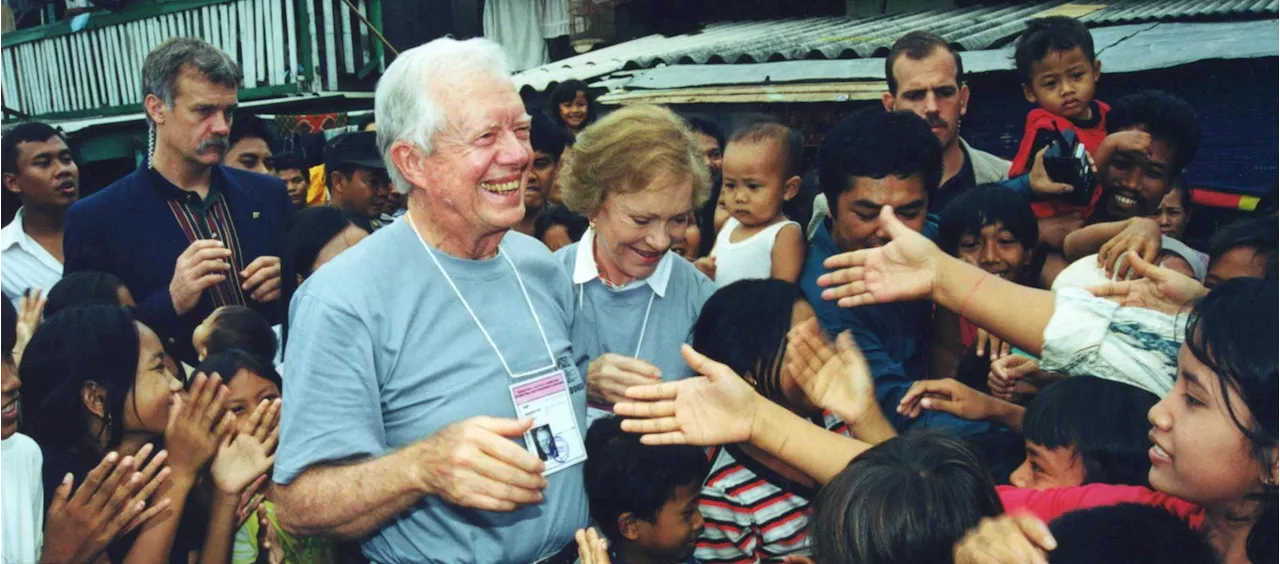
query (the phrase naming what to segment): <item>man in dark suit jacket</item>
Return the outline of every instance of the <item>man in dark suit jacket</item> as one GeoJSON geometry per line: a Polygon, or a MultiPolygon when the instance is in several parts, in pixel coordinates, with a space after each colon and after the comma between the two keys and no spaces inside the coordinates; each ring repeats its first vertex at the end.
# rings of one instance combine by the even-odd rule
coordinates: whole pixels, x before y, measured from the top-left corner
{"type": "Polygon", "coordinates": [[[160,45],[149,54],[143,67],[144,103],[152,135],[150,158],[145,166],[73,206],[68,212],[64,240],[65,272],[96,270],[118,275],[136,298],[138,319],[157,332],[169,353],[193,366],[198,360],[190,339],[194,328],[218,306],[247,304],[275,323],[279,317],[279,250],[291,205],[284,184],[276,178],[219,166],[222,154],[227,150],[229,129],[241,76],[238,65],[225,54],[199,39],[175,38],[160,45]]]}

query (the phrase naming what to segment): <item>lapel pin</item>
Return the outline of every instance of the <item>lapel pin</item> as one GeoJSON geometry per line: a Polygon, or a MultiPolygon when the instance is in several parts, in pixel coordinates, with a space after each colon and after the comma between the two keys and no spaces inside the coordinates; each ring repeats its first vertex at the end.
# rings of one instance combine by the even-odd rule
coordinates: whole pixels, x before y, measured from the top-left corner
{"type": "Polygon", "coordinates": [[[260,218],[260,212],[257,211],[253,211],[252,214],[252,219],[256,219],[255,220],[260,218]]]}

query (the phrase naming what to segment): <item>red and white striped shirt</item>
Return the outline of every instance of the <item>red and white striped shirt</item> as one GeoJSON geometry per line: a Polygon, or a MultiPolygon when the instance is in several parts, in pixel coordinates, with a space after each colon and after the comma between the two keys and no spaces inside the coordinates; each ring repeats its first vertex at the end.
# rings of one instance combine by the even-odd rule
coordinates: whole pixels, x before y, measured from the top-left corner
{"type": "MultiPolygon", "coordinates": [[[[705,528],[697,543],[694,556],[700,563],[750,563],[780,558],[786,555],[809,553],[808,528],[811,511],[810,502],[817,489],[795,483],[746,455],[734,445],[711,449],[709,456],[713,464],[700,495],[700,507],[705,523],[705,528]]],[[[830,412],[824,412],[821,422],[815,417],[814,422],[834,432],[849,435],[846,424],[830,412]]]]}

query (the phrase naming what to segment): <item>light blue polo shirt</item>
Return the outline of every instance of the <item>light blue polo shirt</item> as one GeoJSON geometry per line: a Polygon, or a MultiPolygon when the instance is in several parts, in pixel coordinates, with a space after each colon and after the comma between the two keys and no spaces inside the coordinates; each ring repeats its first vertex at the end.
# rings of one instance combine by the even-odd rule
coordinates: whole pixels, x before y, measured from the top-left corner
{"type": "MultiPolygon", "coordinates": [[[[292,301],[286,363],[290,368],[283,392],[283,413],[274,480],[285,485],[311,465],[380,456],[430,436],[451,423],[482,415],[512,419],[516,416],[509,390],[511,377],[408,223],[401,220],[381,229],[319,270],[302,285],[292,301]]],[[[378,562],[494,562],[527,563],[555,553],[572,541],[575,530],[588,524],[588,507],[583,482],[582,463],[549,476],[543,502],[508,512],[488,512],[453,506],[436,497],[426,497],[362,544],[364,555],[378,562]]],[[[478,262],[435,253],[516,374],[552,364],[511,266],[500,256],[478,262]]],[[[565,370],[580,431],[585,432],[585,385],[572,358],[569,330],[573,320],[570,279],[544,245],[532,238],[512,231],[504,237],[500,249],[517,267],[560,367],[565,370]]]]}
{"type": "Polygon", "coordinates": [[[605,353],[613,353],[644,360],[660,369],[664,381],[678,380],[693,374],[681,355],[681,345],[691,342],[691,331],[704,303],[717,289],[716,285],[689,262],[673,252],[668,252],[660,261],[654,273],[645,279],[633,281],[620,288],[610,288],[600,279],[592,248],[595,234],[589,229],[579,242],[558,250],[556,256],[572,277],[574,318],[572,332],[574,355],[579,372],[585,375],[590,362],[605,353]]]}

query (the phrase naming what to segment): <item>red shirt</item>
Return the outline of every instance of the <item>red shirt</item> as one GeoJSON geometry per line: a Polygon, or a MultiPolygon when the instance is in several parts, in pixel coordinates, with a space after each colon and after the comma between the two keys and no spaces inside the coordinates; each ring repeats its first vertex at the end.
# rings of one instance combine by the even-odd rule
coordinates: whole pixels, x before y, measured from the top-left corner
{"type": "Polygon", "coordinates": [[[1140,486],[1097,484],[1089,484],[1081,486],[1040,490],[1007,486],[997,486],[997,492],[1001,499],[1006,513],[1012,513],[1018,510],[1029,512],[1046,523],[1070,511],[1128,503],[1135,503],[1162,508],[1185,520],[1195,529],[1201,529],[1204,519],[1203,509],[1181,499],[1140,486]]]}
{"type": "MultiPolygon", "coordinates": [[[[1078,121],[1054,114],[1041,108],[1033,109],[1027,116],[1023,138],[1010,169],[1010,177],[1018,176],[1029,172],[1034,156],[1031,151],[1037,131],[1041,129],[1053,130],[1056,124],[1058,130],[1074,130],[1079,140],[1092,155],[1107,135],[1106,126],[1106,115],[1111,107],[1105,103],[1094,99],[1090,104],[1093,111],[1092,119],[1085,121],[1078,121]]],[[[1073,205],[1060,198],[1038,201],[1031,203],[1036,216],[1041,219],[1079,212],[1085,217],[1091,215],[1101,192],[1100,186],[1095,186],[1093,195],[1088,206],[1073,205]]]]}

